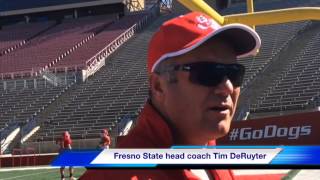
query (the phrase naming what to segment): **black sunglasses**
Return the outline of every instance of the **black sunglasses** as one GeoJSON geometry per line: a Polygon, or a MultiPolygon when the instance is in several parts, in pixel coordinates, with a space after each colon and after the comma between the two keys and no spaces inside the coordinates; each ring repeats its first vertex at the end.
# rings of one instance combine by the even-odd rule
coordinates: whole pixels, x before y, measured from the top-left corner
{"type": "Polygon", "coordinates": [[[190,74],[189,79],[192,83],[210,87],[219,85],[224,79],[226,77],[232,82],[233,86],[238,87],[240,87],[243,81],[244,76],[245,72],[245,68],[243,65],[239,64],[225,64],[209,62],[196,62],[198,63],[194,63],[178,65],[173,66],[173,70],[178,71],[186,71],[190,72],[190,74]]]}

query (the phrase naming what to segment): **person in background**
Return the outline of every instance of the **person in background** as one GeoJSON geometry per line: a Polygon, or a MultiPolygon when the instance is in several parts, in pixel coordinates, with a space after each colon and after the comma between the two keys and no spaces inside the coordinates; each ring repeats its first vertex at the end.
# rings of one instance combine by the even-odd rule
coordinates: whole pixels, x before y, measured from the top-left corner
{"type": "MultiPolygon", "coordinates": [[[[72,148],[71,143],[72,145],[72,140],[70,135],[68,131],[66,131],[62,133],[62,136],[58,139],[57,139],[56,143],[59,145],[60,149],[59,148],[59,153],[62,153],[64,149],[65,150],[71,150],[72,148]]],[[[69,176],[70,180],[74,180],[75,179],[73,175],[74,174],[74,170],[72,166],[70,166],[69,169],[69,176]]],[[[65,174],[64,172],[65,168],[63,165],[60,169],[60,172],[61,180],[65,180],[65,174]]]]}
{"type": "Polygon", "coordinates": [[[101,137],[99,144],[99,148],[104,149],[109,149],[109,147],[111,144],[111,139],[110,137],[107,129],[103,129],[100,135],[100,139],[101,137]]]}

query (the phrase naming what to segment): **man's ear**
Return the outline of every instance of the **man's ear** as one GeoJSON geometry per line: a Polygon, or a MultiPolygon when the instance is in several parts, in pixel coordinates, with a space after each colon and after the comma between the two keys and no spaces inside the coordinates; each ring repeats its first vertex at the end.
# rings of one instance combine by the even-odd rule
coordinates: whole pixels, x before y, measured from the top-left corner
{"type": "Polygon", "coordinates": [[[165,80],[159,75],[155,73],[152,73],[149,78],[150,78],[149,81],[150,88],[153,98],[154,98],[158,101],[161,101],[164,97],[165,93],[164,95],[165,90],[164,92],[165,81],[164,83],[165,80]]]}

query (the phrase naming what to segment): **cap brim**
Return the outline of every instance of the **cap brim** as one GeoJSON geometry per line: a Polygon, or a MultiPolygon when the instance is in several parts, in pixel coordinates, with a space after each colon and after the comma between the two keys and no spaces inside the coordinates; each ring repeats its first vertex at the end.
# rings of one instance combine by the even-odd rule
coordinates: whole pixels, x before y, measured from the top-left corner
{"type": "Polygon", "coordinates": [[[249,27],[245,25],[239,24],[232,24],[224,26],[223,27],[213,33],[207,40],[211,38],[212,37],[219,37],[224,40],[225,40],[234,47],[234,49],[237,55],[237,58],[241,58],[249,56],[256,55],[261,45],[261,40],[259,36],[254,30],[249,27]]]}
{"type": "Polygon", "coordinates": [[[200,39],[194,40],[197,42],[192,42],[190,46],[188,46],[184,49],[177,51],[165,54],[159,58],[159,59],[153,66],[151,72],[153,72],[156,66],[161,62],[166,59],[171,57],[175,57],[186,53],[189,52],[203,44],[205,42],[212,38],[216,37],[220,37],[225,40],[233,46],[237,56],[237,58],[241,58],[256,55],[261,45],[261,40],[258,34],[251,28],[245,25],[234,23],[236,24],[232,24],[226,25],[215,31],[205,36],[200,39]]]}

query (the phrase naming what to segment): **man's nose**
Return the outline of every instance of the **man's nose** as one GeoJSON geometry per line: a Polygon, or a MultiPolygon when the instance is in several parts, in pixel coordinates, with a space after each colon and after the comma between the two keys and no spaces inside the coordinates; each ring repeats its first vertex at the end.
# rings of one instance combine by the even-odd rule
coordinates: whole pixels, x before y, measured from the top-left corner
{"type": "Polygon", "coordinates": [[[216,86],[214,91],[215,91],[216,94],[221,94],[219,95],[227,96],[231,94],[234,91],[234,87],[231,81],[227,77],[223,77],[225,78],[216,86]]]}

